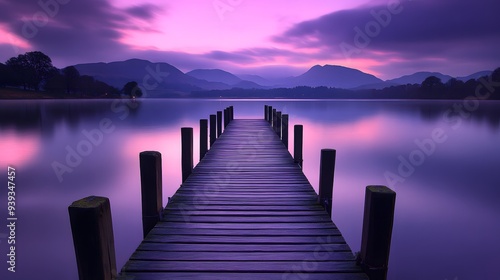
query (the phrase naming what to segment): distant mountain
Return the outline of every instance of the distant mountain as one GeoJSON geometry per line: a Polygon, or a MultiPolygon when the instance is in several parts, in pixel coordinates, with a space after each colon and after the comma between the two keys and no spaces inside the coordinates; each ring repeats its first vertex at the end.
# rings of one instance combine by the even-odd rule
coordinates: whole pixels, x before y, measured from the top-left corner
{"type": "Polygon", "coordinates": [[[492,75],[490,74],[494,71],[482,71],[463,77],[457,77],[457,79],[465,82],[471,79],[479,79],[480,77],[487,76],[492,75]]]}
{"type": "Polygon", "coordinates": [[[185,74],[175,67],[167,63],[153,63],[147,60],[133,59],[125,61],[106,63],[99,63],[79,64],[75,66],[81,75],[88,75],[121,89],[128,81],[136,81],[147,90],[152,91],[189,92],[196,90],[211,89],[227,89],[231,88],[229,85],[218,82],[210,82],[205,80],[201,80],[185,74]]]}
{"type": "Polygon", "coordinates": [[[229,85],[233,85],[238,83],[242,81],[240,78],[228,72],[218,69],[197,69],[186,73],[186,75],[188,75],[194,77],[198,79],[205,80],[211,82],[217,82],[224,83],[229,85]]]}
{"type": "Polygon", "coordinates": [[[285,85],[290,87],[299,86],[307,86],[316,87],[321,86],[341,88],[347,89],[362,86],[362,85],[379,83],[383,81],[373,75],[365,73],[356,69],[349,68],[341,66],[329,65],[324,66],[316,65],[300,76],[288,78],[285,85]]]}
{"type": "Polygon", "coordinates": [[[421,84],[426,78],[430,76],[434,76],[441,79],[442,82],[445,83],[450,79],[452,78],[451,76],[442,74],[438,72],[418,72],[410,75],[406,75],[395,79],[388,80],[385,82],[389,82],[391,83],[400,85],[413,84],[421,84]]]}
{"type": "Polygon", "coordinates": [[[240,79],[253,82],[259,85],[266,86],[272,86],[276,84],[276,83],[260,76],[256,75],[251,75],[245,74],[247,75],[238,75],[238,76],[240,79]]]}
{"type": "Polygon", "coordinates": [[[269,88],[271,87],[267,87],[263,86],[251,81],[241,81],[238,83],[231,86],[234,88],[251,89],[264,89],[269,88]]]}

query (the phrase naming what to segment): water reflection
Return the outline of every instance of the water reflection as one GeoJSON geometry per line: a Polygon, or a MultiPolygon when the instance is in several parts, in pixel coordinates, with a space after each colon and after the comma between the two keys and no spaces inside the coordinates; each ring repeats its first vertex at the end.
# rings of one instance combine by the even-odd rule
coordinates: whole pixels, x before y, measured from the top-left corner
{"type": "MultiPolygon", "coordinates": [[[[164,202],[180,185],[180,127],[194,126],[195,164],[198,159],[198,120],[234,104],[236,118],[262,118],[264,104],[268,104],[290,115],[290,125],[304,124],[304,171],[315,188],[317,183],[320,148],[337,148],[337,159],[334,195],[333,216],[353,250],[359,250],[364,192],[364,186],[371,184],[388,184],[384,175],[387,171],[397,174],[400,156],[406,158],[418,147],[414,142],[430,138],[437,127],[447,136],[447,141],[435,145],[433,152],[425,157],[423,163],[415,167],[413,174],[394,186],[398,194],[391,259],[390,279],[482,279],[494,279],[499,249],[500,223],[496,217],[500,210],[500,178],[495,172],[500,164],[500,150],[498,146],[500,113],[497,102],[483,103],[455,129],[442,115],[457,102],[333,101],[292,101],[148,100],[131,103],[127,99],[117,103],[110,101],[1,101],[0,106],[0,144],[2,149],[1,166],[14,165],[19,169],[18,185],[19,217],[23,224],[19,231],[19,252],[24,261],[13,279],[30,279],[41,273],[47,278],[76,279],[76,267],[66,207],[73,201],[89,195],[110,196],[114,224],[118,266],[122,266],[141,240],[138,153],[145,150],[158,150],[163,154],[164,202]],[[91,143],[91,152],[81,156],[79,163],[67,156],[86,141],[91,143]],[[61,182],[54,171],[54,161],[72,169],[63,174],[61,182]],[[103,120],[108,120],[113,131],[104,132],[100,125],[103,120]],[[87,134],[101,130],[102,138],[96,137],[93,144],[87,134]]],[[[5,254],[1,254],[0,261],[5,261],[5,254]]],[[[6,218],[2,211],[0,219],[6,218]]],[[[4,271],[0,271],[3,280],[4,271]]]]}

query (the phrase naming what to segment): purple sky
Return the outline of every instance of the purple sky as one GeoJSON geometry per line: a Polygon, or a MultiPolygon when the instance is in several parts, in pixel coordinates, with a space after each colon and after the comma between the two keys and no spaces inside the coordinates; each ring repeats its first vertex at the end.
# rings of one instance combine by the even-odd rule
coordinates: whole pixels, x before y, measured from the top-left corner
{"type": "Polygon", "coordinates": [[[180,1],[152,0],[140,2],[128,0],[0,0],[0,62],[25,51],[40,50],[50,56],[57,68],[79,63],[122,60],[136,58],[170,63],[183,71],[199,68],[219,68],[239,74],[256,74],[276,76],[297,75],[317,64],[333,64],[356,68],[385,79],[421,71],[436,71],[455,76],[467,75],[477,71],[500,68],[500,0],[406,0],[402,1],[378,0],[325,1],[321,0],[188,0],[180,1]]]}

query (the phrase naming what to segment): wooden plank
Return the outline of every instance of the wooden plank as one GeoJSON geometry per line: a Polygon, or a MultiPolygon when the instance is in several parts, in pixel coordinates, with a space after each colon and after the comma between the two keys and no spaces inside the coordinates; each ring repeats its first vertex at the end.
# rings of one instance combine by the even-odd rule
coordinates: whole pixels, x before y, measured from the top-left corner
{"type": "Polygon", "coordinates": [[[206,272],[202,273],[196,272],[197,273],[189,272],[169,272],[147,273],[143,272],[135,273],[126,272],[120,279],[125,280],[161,280],[170,279],[183,280],[188,279],[211,280],[254,280],[258,279],[273,280],[300,280],[304,279],[317,280],[368,280],[368,277],[362,273],[310,273],[305,271],[301,266],[292,270],[282,273],[246,273],[248,272],[240,273],[206,272]]]}

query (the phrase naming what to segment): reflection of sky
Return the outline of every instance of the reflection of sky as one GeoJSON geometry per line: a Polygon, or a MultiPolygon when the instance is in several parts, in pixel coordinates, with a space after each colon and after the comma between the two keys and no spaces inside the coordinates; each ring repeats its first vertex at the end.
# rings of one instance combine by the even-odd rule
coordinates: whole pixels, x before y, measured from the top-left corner
{"type": "Polygon", "coordinates": [[[413,140],[429,138],[434,128],[442,128],[449,138],[435,149],[405,182],[396,185],[397,200],[390,273],[392,279],[469,279],[493,279],[491,273],[498,263],[500,224],[498,220],[500,192],[500,180],[496,173],[500,162],[500,150],[498,146],[498,117],[486,105],[456,131],[441,119],[442,112],[450,106],[442,102],[427,103],[320,101],[287,102],[281,101],[185,101],[166,100],[162,101],[144,101],[123,120],[120,113],[113,112],[108,101],[79,104],[72,102],[45,102],[21,105],[30,122],[22,121],[17,132],[15,118],[0,118],[1,165],[12,164],[18,168],[18,195],[20,227],[18,232],[20,254],[26,267],[14,279],[33,278],[29,271],[43,272],[47,277],[76,280],[76,267],[66,207],[73,201],[89,195],[107,196],[111,198],[118,264],[120,268],[141,240],[139,151],[156,150],[162,152],[164,204],[180,185],[180,127],[194,126],[194,162],[199,160],[199,119],[233,104],[236,118],[258,118],[264,116],[263,104],[269,104],[290,115],[290,149],[293,153],[293,124],[304,124],[304,172],[314,187],[318,185],[318,167],[321,148],[337,148],[337,158],[334,193],[333,217],[354,251],[359,250],[365,185],[387,184],[383,173],[387,171],[397,173],[398,156],[406,157],[417,147],[413,140]],[[65,163],[66,147],[76,147],[85,137],[81,131],[96,129],[104,117],[109,118],[115,127],[115,131],[103,135],[103,139],[72,173],[65,173],[63,183],[58,181],[50,164],[54,161],[65,163]]]}

